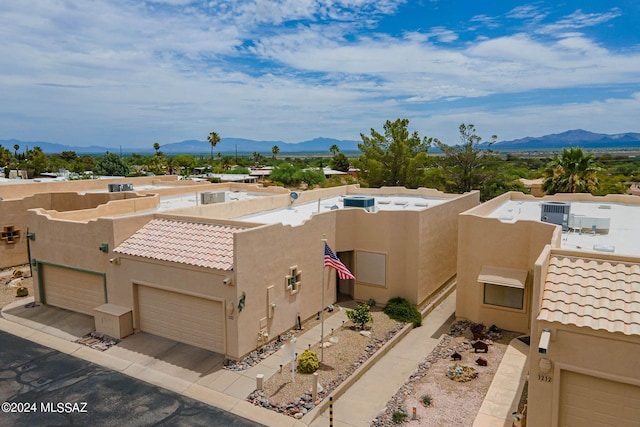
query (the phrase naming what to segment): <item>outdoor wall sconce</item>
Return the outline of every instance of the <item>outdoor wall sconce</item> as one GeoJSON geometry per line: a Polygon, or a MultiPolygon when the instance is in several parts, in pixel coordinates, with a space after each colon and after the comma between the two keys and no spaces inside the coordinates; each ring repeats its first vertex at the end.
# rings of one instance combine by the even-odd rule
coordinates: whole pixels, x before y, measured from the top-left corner
{"type": "Polygon", "coordinates": [[[26,236],[29,240],[34,241],[36,240],[36,236],[35,233],[31,232],[27,232],[26,235],[26,236]]]}
{"type": "Polygon", "coordinates": [[[550,329],[543,329],[540,339],[539,346],[539,353],[542,354],[546,354],[548,349],[549,341],[550,341],[551,333],[550,329]]]}
{"type": "Polygon", "coordinates": [[[99,247],[99,249],[101,252],[108,253],[109,251],[109,247],[108,243],[101,243],[99,247]]]}

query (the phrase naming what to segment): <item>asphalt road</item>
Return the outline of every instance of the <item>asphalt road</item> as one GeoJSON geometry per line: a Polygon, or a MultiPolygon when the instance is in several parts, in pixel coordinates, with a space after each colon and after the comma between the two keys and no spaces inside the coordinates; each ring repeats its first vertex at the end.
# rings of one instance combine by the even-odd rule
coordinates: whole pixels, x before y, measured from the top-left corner
{"type": "Polygon", "coordinates": [[[253,427],[259,424],[170,391],[146,383],[114,371],[40,345],[4,332],[0,331],[0,403],[2,407],[0,414],[0,426],[195,426],[224,426],[253,427]]]}

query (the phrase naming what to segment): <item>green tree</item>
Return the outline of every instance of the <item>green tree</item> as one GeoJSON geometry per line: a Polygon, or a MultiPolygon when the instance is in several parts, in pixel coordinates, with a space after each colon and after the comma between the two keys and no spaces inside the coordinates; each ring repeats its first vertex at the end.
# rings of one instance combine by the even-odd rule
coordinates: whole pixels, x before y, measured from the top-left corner
{"type": "Polygon", "coordinates": [[[548,194],[563,193],[581,193],[585,192],[594,193],[598,188],[597,167],[592,154],[586,155],[581,148],[575,147],[571,147],[568,149],[565,148],[560,156],[557,155],[548,163],[544,173],[545,179],[543,183],[543,191],[548,194]]]}
{"type": "Polygon", "coordinates": [[[220,141],[221,139],[219,135],[215,132],[210,132],[209,136],[208,137],[208,142],[210,143],[211,147],[211,152],[210,159],[213,159],[213,151],[216,146],[220,141]]]}
{"type": "Polygon", "coordinates": [[[350,164],[349,159],[343,153],[339,153],[335,155],[334,156],[330,162],[330,167],[335,170],[346,172],[349,170],[350,164]]]}
{"type": "Polygon", "coordinates": [[[18,149],[21,147],[17,144],[14,144],[13,149],[14,147],[14,152],[16,160],[18,156],[18,149]]]}
{"type": "Polygon", "coordinates": [[[157,142],[156,141],[153,145],[153,147],[156,153],[156,156],[158,156],[158,153],[160,148],[160,144],[157,142]]]}
{"type": "Polygon", "coordinates": [[[498,159],[489,148],[496,141],[497,136],[493,135],[486,149],[478,146],[483,139],[476,134],[476,130],[474,124],[461,124],[459,128],[461,144],[450,146],[439,141],[435,143],[445,155],[437,162],[444,168],[445,191],[456,193],[462,193],[477,189],[482,191],[483,182],[492,174],[492,165],[496,163],[498,159]]]}
{"type": "Polygon", "coordinates": [[[338,153],[340,151],[338,146],[337,144],[333,144],[329,149],[329,151],[333,154],[334,158],[337,152],[338,153]]]}
{"type": "Polygon", "coordinates": [[[98,175],[109,176],[126,176],[129,172],[129,168],[125,163],[117,154],[113,153],[106,152],[106,154],[96,162],[93,172],[98,175]]]}
{"type": "Polygon", "coordinates": [[[427,161],[427,150],[435,140],[431,138],[420,138],[417,131],[410,134],[407,128],[409,123],[409,119],[398,119],[393,122],[387,120],[384,126],[384,135],[371,128],[371,137],[361,134],[362,142],[357,145],[362,153],[359,158],[358,165],[361,169],[360,174],[365,183],[372,187],[391,186],[404,186],[412,188],[422,185],[422,179],[427,161]]]}
{"type": "Polygon", "coordinates": [[[351,310],[346,310],[346,314],[349,319],[361,329],[365,328],[366,324],[373,321],[373,318],[370,312],[370,306],[367,304],[359,304],[355,309],[351,310]]]}
{"type": "Polygon", "coordinates": [[[273,159],[276,159],[278,154],[280,150],[278,146],[276,145],[275,144],[272,148],[272,153],[273,159]]]}
{"type": "Polygon", "coordinates": [[[47,156],[38,145],[33,150],[29,150],[27,154],[27,167],[33,169],[36,176],[43,172],[47,170],[47,165],[48,161],[47,156]]]}
{"type": "Polygon", "coordinates": [[[296,185],[302,182],[302,175],[300,169],[288,163],[283,163],[273,168],[269,177],[272,181],[280,183],[287,185],[296,185]]]}

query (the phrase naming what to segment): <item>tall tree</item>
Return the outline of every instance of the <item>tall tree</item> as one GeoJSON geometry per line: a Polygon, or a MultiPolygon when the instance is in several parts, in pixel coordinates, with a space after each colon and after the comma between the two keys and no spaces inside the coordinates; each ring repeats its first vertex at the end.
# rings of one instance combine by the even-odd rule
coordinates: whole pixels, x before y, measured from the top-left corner
{"type": "Polygon", "coordinates": [[[371,137],[361,134],[362,142],[357,145],[362,153],[359,158],[358,165],[360,169],[360,174],[365,183],[372,187],[389,186],[403,186],[414,188],[422,185],[422,178],[427,161],[427,150],[436,139],[425,137],[421,139],[417,131],[410,134],[408,128],[409,119],[398,119],[393,122],[387,120],[384,126],[384,134],[380,133],[371,128],[371,137]]]}
{"type": "Polygon", "coordinates": [[[153,145],[153,147],[156,153],[156,156],[158,156],[158,152],[160,148],[160,144],[157,142],[156,141],[153,145]]]}
{"type": "Polygon", "coordinates": [[[335,157],[336,153],[340,151],[338,145],[336,144],[332,144],[329,149],[329,150],[335,157]]]}
{"type": "Polygon", "coordinates": [[[210,158],[213,159],[213,151],[216,146],[220,141],[221,139],[219,135],[215,132],[210,132],[209,136],[208,137],[208,142],[210,143],[211,147],[211,153],[210,158]]]}
{"type": "Polygon", "coordinates": [[[445,180],[445,190],[454,193],[462,193],[477,189],[482,191],[483,184],[493,172],[492,166],[496,163],[497,158],[490,149],[491,145],[497,140],[497,136],[493,135],[486,148],[478,146],[483,139],[477,135],[474,124],[460,124],[459,129],[461,144],[450,146],[438,140],[436,144],[445,155],[437,162],[442,166],[445,180]]]}
{"type": "Polygon", "coordinates": [[[106,152],[105,156],[101,158],[97,161],[93,171],[98,175],[111,176],[126,176],[129,172],[129,168],[124,162],[117,154],[113,153],[106,152]]]}
{"type": "Polygon", "coordinates": [[[276,145],[275,144],[272,148],[272,154],[274,159],[276,159],[278,154],[280,150],[278,146],[276,145]]]}
{"type": "Polygon", "coordinates": [[[14,144],[13,149],[14,147],[14,152],[16,160],[18,155],[18,153],[17,152],[20,147],[18,144],[14,144]]]}
{"type": "Polygon", "coordinates": [[[544,173],[545,177],[543,184],[543,189],[547,194],[564,193],[575,193],[588,192],[592,193],[596,191],[599,184],[597,176],[598,169],[594,161],[594,157],[592,154],[586,155],[581,148],[575,147],[571,147],[568,149],[565,148],[560,156],[556,155],[555,158],[548,163],[544,173]]]}

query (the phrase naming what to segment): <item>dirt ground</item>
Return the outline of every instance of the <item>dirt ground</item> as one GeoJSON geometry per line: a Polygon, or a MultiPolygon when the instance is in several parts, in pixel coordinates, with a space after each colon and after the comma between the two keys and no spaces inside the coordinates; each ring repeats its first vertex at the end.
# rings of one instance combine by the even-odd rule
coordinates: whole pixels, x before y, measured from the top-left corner
{"type": "Polygon", "coordinates": [[[467,331],[461,336],[455,337],[445,346],[437,350],[439,358],[435,359],[421,379],[414,383],[412,392],[405,397],[404,405],[409,415],[404,423],[408,426],[468,426],[472,425],[510,341],[522,334],[506,331],[501,331],[501,337],[490,343],[488,353],[476,353],[470,346],[472,339],[471,332],[467,331]],[[451,379],[446,375],[447,369],[456,364],[474,368],[478,374],[476,378],[466,382],[458,382],[451,379]],[[453,361],[450,356],[454,351],[459,353],[463,358],[459,361],[453,361]],[[480,356],[487,361],[487,366],[480,366],[475,362],[480,356]],[[423,401],[426,395],[432,400],[430,406],[424,406],[423,401]],[[411,420],[412,408],[416,406],[417,420],[411,420]]]}
{"type": "Polygon", "coordinates": [[[18,287],[26,287],[28,290],[28,296],[33,296],[33,282],[30,274],[29,265],[24,265],[0,270],[0,307],[2,307],[17,300],[27,298],[25,297],[16,297],[16,291],[18,287]],[[12,278],[15,270],[19,270],[23,272],[23,276],[19,278],[12,278]]]}

